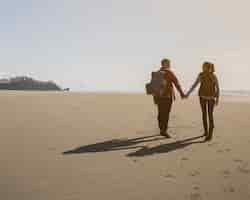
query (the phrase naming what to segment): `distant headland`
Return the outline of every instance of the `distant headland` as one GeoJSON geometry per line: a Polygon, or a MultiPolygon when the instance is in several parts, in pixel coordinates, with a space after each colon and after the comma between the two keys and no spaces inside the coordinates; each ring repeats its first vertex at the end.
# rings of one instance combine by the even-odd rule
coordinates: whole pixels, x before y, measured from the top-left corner
{"type": "Polygon", "coordinates": [[[69,91],[69,88],[63,89],[55,83],[52,81],[42,81],[36,80],[30,77],[24,76],[17,76],[19,77],[15,77],[7,79],[0,79],[0,90],[27,90],[36,91],[34,90],[43,91],[69,91]]]}

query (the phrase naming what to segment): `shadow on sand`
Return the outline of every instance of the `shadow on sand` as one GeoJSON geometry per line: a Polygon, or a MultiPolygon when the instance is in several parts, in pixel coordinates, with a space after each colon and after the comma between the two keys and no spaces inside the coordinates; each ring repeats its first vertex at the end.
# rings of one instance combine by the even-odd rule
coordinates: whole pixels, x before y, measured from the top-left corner
{"type": "Polygon", "coordinates": [[[145,147],[137,145],[139,144],[156,141],[158,140],[167,139],[165,138],[164,138],[159,135],[152,135],[150,136],[141,137],[130,139],[125,139],[109,140],[104,142],[92,144],[84,146],[79,147],[62,153],[65,155],[68,154],[74,154],[89,153],[93,153],[111,151],[123,150],[139,148],[145,147]]]}
{"type": "Polygon", "coordinates": [[[205,141],[194,141],[200,138],[202,138],[202,136],[194,137],[183,140],[177,141],[176,142],[163,144],[153,147],[150,148],[145,145],[145,143],[150,142],[166,139],[165,137],[161,137],[160,135],[152,135],[150,136],[141,137],[130,139],[125,139],[109,140],[104,142],[92,144],[75,148],[75,149],[63,152],[62,154],[65,155],[72,154],[93,153],[101,152],[114,151],[122,150],[135,149],[140,149],[136,151],[128,154],[126,155],[129,157],[140,157],[152,155],[162,153],[168,153],[176,150],[181,149],[193,144],[199,143],[203,143],[205,141]]]}
{"type": "Polygon", "coordinates": [[[204,136],[196,136],[198,137],[194,137],[183,140],[177,141],[172,143],[168,143],[157,146],[150,148],[146,146],[140,148],[138,151],[127,154],[128,157],[140,157],[154,155],[154,154],[167,153],[178,150],[184,148],[193,144],[203,143],[206,141],[194,141],[196,140],[203,137],[204,136]]]}

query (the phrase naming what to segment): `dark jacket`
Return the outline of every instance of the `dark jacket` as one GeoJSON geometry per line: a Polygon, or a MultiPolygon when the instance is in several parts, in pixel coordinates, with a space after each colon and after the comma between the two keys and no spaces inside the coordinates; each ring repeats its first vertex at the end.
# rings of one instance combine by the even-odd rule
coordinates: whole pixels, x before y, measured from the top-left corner
{"type": "Polygon", "coordinates": [[[181,96],[184,96],[184,93],[176,76],[170,69],[162,68],[159,70],[162,71],[165,75],[164,74],[166,81],[167,85],[166,86],[162,96],[160,97],[154,97],[154,101],[157,105],[157,99],[160,98],[171,98],[169,99],[174,100],[175,98],[175,93],[173,85],[177,89],[181,96]]]}
{"type": "Polygon", "coordinates": [[[200,82],[199,95],[201,97],[218,98],[220,94],[220,92],[219,83],[217,78],[215,74],[210,72],[201,72],[198,76],[196,80],[188,92],[187,95],[190,95],[192,92],[197,86],[200,82]]]}

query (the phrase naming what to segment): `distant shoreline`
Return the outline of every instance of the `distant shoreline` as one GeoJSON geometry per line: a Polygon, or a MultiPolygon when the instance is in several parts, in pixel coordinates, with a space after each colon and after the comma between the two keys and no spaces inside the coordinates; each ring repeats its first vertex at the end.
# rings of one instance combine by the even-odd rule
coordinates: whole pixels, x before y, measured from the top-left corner
{"type": "MultiPolygon", "coordinates": [[[[32,93],[37,94],[54,94],[71,95],[75,94],[80,96],[83,95],[89,95],[98,96],[107,95],[107,96],[111,95],[115,96],[119,95],[124,96],[139,96],[147,98],[152,98],[151,96],[141,92],[117,92],[113,91],[108,92],[92,91],[62,91],[57,91],[49,90],[51,91],[39,90],[0,90],[0,95],[6,95],[4,94],[10,95],[27,94],[27,95],[32,93]]],[[[250,93],[248,96],[245,92],[242,96],[241,93],[234,92],[232,93],[225,92],[227,93],[222,92],[221,95],[221,102],[235,102],[246,103],[250,103],[250,93]]],[[[198,98],[197,93],[195,93],[189,98],[193,99],[198,98]]],[[[179,95],[177,93],[177,99],[175,100],[179,101],[180,99],[179,95]]]]}
{"type": "MultiPolygon", "coordinates": [[[[146,93],[144,92],[139,92],[141,91],[136,92],[132,91],[93,91],[75,90],[71,90],[71,92],[75,93],[98,94],[129,94],[142,95],[146,95],[146,93]]],[[[250,91],[238,91],[222,90],[221,93],[222,96],[226,96],[231,97],[231,96],[236,97],[250,97],[250,91]]],[[[195,92],[191,95],[193,96],[197,96],[197,92],[195,92]]],[[[177,95],[178,97],[178,94],[177,95]]]]}

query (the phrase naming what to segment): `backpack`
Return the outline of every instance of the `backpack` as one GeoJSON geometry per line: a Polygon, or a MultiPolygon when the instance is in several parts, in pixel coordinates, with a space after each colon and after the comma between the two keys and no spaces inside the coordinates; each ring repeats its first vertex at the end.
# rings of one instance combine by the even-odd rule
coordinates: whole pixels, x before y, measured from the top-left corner
{"type": "Polygon", "coordinates": [[[155,72],[152,72],[151,76],[151,80],[150,82],[146,84],[146,92],[149,96],[150,95],[161,97],[163,94],[166,88],[167,82],[165,78],[165,72],[163,71],[159,71],[155,72]]]}

